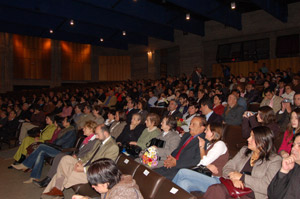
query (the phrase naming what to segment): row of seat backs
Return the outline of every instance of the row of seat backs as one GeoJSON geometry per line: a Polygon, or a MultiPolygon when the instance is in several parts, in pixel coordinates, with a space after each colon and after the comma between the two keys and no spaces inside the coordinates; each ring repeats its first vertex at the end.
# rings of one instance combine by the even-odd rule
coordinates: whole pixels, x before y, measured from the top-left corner
{"type": "Polygon", "coordinates": [[[118,167],[123,174],[132,175],[139,187],[141,192],[144,198],[145,199],[195,199],[195,197],[178,186],[172,182],[161,175],[141,164],[140,164],[131,158],[123,154],[120,154],[116,161],[118,167]]]}

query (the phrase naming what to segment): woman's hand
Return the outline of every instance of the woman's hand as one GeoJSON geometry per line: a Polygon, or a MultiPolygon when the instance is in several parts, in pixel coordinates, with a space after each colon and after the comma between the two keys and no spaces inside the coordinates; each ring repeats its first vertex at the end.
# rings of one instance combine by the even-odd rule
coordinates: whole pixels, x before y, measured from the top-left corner
{"type": "Polygon", "coordinates": [[[199,148],[201,148],[199,149],[204,148],[205,144],[205,140],[201,138],[198,136],[199,144],[199,148]]]}
{"type": "Polygon", "coordinates": [[[207,165],[207,168],[214,174],[218,174],[218,169],[215,165],[211,164],[207,165]]]}
{"type": "Polygon", "coordinates": [[[243,115],[244,118],[248,118],[254,115],[251,111],[245,111],[243,115]]]}
{"type": "Polygon", "coordinates": [[[285,152],[287,151],[282,150],[281,152],[280,150],[280,154],[282,158],[285,158],[289,157],[289,153],[285,152]]]}
{"type": "Polygon", "coordinates": [[[74,195],[73,194],[72,199],[90,199],[88,197],[80,195],[74,195]]]}
{"type": "Polygon", "coordinates": [[[232,182],[234,186],[234,187],[242,189],[244,189],[244,185],[242,181],[238,180],[232,180],[232,182]]]}
{"type": "Polygon", "coordinates": [[[231,172],[228,174],[231,180],[240,180],[240,179],[242,176],[242,174],[238,172],[231,172]]]}
{"type": "Polygon", "coordinates": [[[128,143],[131,145],[137,145],[137,142],[132,141],[128,143]]]}

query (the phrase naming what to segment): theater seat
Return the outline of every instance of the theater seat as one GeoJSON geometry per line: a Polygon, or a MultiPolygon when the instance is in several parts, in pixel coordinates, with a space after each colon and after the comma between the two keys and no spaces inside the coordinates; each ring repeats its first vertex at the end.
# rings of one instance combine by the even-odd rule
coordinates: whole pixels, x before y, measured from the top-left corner
{"type": "Polygon", "coordinates": [[[132,175],[133,176],[137,169],[140,165],[140,164],[135,161],[135,160],[130,157],[127,156],[122,153],[118,156],[118,157],[116,161],[117,167],[121,170],[122,174],[132,175]]]}
{"type": "Polygon", "coordinates": [[[238,151],[244,146],[247,144],[247,140],[242,137],[242,128],[239,124],[239,126],[233,125],[226,125],[223,132],[223,140],[227,145],[230,156],[230,158],[233,158],[238,151]]]}
{"type": "MultiPolygon", "coordinates": [[[[136,181],[136,182],[139,186],[139,188],[144,198],[145,199],[153,199],[157,192],[158,188],[162,186],[165,179],[166,178],[148,168],[143,165],[140,165],[137,169],[133,176],[133,177],[136,181]]],[[[160,197],[161,199],[165,197],[160,197]]]]}
{"type": "Polygon", "coordinates": [[[72,185],[73,192],[74,190],[75,194],[77,194],[90,197],[91,198],[96,199],[101,198],[101,195],[92,188],[90,184],[78,184],[73,186],[72,185]]]}
{"type": "Polygon", "coordinates": [[[196,199],[196,197],[182,189],[178,186],[169,180],[167,179],[165,179],[161,186],[158,189],[153,199],[196,199]]]}

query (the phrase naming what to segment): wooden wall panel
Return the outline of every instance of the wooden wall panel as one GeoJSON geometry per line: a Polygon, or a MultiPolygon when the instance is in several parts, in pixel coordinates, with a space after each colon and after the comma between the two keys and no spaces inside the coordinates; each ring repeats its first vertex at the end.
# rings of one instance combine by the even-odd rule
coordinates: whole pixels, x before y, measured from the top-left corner
{"type": "MultiPolygon", "coordinates": [[[[291,68],[293,72],[297,72],[299,71],[300,61],[300,57],[291,57],[289,58],[280,58],[265,60],[259,60],[256,64],[252,61],[238,62],[224,63],[224,65],[226,65],[230,66],[232,74],[237,75],[243,74],[244,76],[248,76],[249,71],[250,72],[255,72],[259,71],[259,68],[261,68],[263,63],[265,63],[269,70],[270,71],[274,71],[274,73],[276,69],[285,70],[289,68],[291,68]]],[[[215,77],[223,77],[222,68],[221,69],[221,64],[213,64],[213,72],[212,76],[215,77]]]]}
{"type": "Polygon", "coordinates": [[[13,77],[16,79],[40,79],[51,80],[51,40],[43,38],[32,37],[14,34],[12,38],[13,40],[13,77]]]}
{"type": "Polygon", "coordinates": [[[62,80],[81,80],[86,81],[91,80],[91,45],[87,44],[80,44],[69,42],[64,41],[60,41],[61,49],[61,64],[62,80]]]}
{"type": "Polygon", "coordinates": [[[126,80],[131,78],[131,67],[130,56],[99,56],[99,81],[115,81],[126,80]]]}

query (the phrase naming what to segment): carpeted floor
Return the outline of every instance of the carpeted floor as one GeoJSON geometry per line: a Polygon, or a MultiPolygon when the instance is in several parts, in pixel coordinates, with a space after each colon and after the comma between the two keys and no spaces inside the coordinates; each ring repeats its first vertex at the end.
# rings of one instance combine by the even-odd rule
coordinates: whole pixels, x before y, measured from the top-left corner
{"type": "MultiPolygon", "coordinates": [[[[14,169],[8,169],[7,167],[14,162],[13,157],[14,153],[17,151],[17,147],[12,149],[4,149],[0,151],[0,188],[0,198],[7,199],[39,199],[44,188],[39,188],[33,184],[24,184],[22,183],[30,178],[30,173],[25,173],[21,171],[18,171],[14,169]]],[[[64,191],[65,199],[71,199],[74,192],[70,189],[64,191]]],[[[50,167],[49,165],[45,165],[43,169],[42,178],[45,177],[50,167]]]]}

